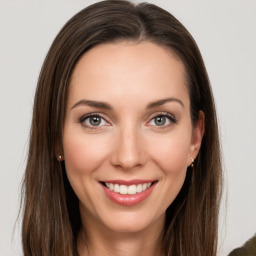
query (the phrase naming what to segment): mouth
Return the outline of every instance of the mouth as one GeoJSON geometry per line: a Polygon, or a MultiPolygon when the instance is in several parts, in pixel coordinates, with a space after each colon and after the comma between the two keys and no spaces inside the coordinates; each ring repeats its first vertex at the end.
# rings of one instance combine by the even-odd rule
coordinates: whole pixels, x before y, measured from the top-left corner
{"type": "Polygon", "coordinates": [[[137,184],[126,185],[121,183],[113,182],[115,183],[109,182],[101,182],[102,184],[110,190],[116,193],[118,193],[124,195],[132,195],[140,193],[144,191],[150,187],[158,181],[156,180],[152,182],[144,182],[137,184]]]}
{"type": "Polygon", "coordinates": [[[101,184],[105,193],[109,199],[118,204],[120,204],[126,206],[130,206],[138,204],[146,199],[152,192],[155,187],[156,183],[157,185],[158,180],[137,180],[127,181],[116,180],[112,181],[100,181],[101,184]]]}

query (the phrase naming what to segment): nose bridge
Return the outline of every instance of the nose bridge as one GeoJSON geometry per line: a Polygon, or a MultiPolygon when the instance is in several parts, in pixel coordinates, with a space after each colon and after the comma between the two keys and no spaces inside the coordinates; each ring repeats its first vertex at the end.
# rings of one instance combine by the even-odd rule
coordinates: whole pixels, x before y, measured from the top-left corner
{"type": "Polygon", "coordinates": [[[143,147],[142,136],[140,133],[140,129],[134,124],[129,123],[119,128],[118,133],[116,144],[116,148],[114,152],[113,161],[114,165],[118,165],[124,169],[130,169],[143,164],[143,162],[145,158],[144,154],[145,154],[143,147]]]}

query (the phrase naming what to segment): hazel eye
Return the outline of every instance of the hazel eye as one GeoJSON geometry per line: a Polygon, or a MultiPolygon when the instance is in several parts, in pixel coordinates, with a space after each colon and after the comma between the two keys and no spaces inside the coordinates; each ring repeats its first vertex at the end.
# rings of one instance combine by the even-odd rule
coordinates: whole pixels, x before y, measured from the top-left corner
{"type": "Polygon", "coordinates": [[[170,120],[167,116],[161,115],[154,117],[150,122],[149,124],[152,125],[158,126],[162,126],[170,124],[170,120]]]}
{"type": "Polygon", "coordinates": [[[98,115],[92,115],[82,118],[81,122],[84,126],[91,127],[100,127],[106,125],[107,125],[107,123],[105,119],[98,115]]]}
{"type": "Polygon", "coordinates": [[[151,126],[158,128],[166,128],[172,125],[177,123],[177,119],[172,114],[166,113],[160,113],[152,118],[148,124],[151,126]]]}

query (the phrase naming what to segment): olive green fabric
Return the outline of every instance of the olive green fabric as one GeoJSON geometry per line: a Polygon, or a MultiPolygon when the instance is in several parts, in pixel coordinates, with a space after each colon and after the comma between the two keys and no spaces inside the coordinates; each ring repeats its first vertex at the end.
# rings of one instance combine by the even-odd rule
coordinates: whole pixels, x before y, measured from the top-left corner
{"type": "Polygon", "coordinates": [[[244,244],[245,245],[232,251],[228,256],[256,256],[256,233],[254,237],[253,237],[244,244]]]}

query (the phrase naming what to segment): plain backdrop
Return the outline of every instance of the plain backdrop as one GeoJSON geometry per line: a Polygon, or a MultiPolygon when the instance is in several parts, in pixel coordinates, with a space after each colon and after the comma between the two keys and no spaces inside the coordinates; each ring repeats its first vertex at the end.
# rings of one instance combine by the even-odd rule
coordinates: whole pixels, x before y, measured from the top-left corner
{"type": "MultiPolygon", "coordinates": [[[[220,219],[219,256],[227,255],[230,250],[241,245],[256,232],[256,75],[256,1],[190,1],[166,1],[150,1],[163,7],[176,16],[189,30],[197,42],[204,58],[214,92],[217,107],[222,145],[225,181],[224,194],[220,219]]],[[[24,173],[34,93],[40,69],[45,56],[50,45],[57,33],[67,20],[77,12],[94,1],[48,1],[0,0],[0,7],[0,208],[0,256],[17,255],[22,255],[20,237],[20,220],[15,224],[19,208],[21,181],[24,173]]]]}

